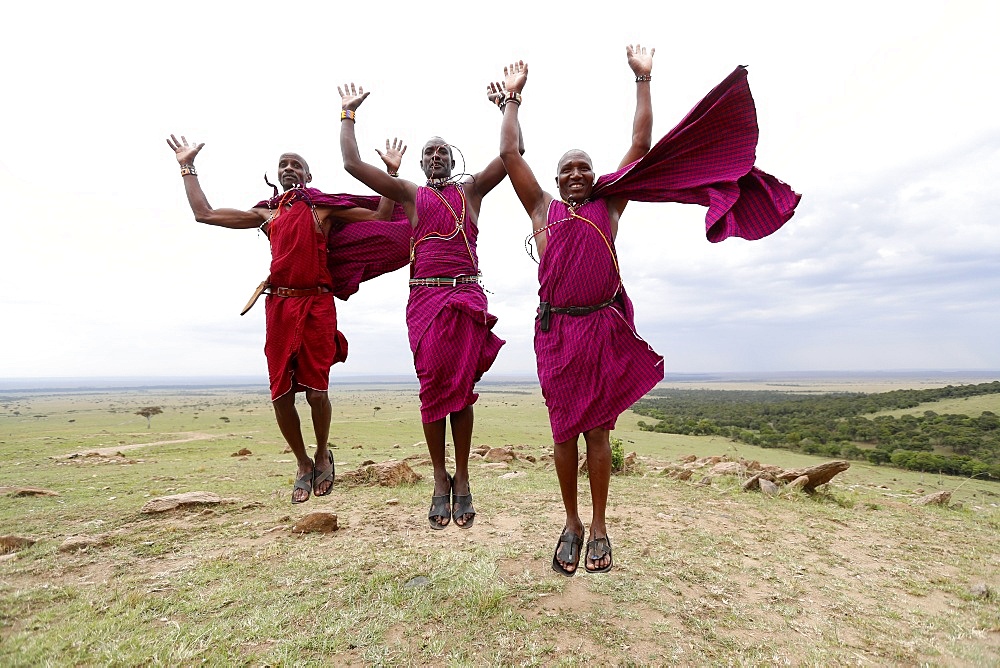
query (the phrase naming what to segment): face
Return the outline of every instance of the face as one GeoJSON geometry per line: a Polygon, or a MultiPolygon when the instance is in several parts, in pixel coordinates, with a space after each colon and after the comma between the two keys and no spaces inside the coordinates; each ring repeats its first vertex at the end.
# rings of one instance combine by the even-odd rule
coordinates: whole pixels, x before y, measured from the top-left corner
{"type": "Polygon", "coordinates": [[[312,179],[307,162],[299,155],[294,153],[285,153],[279,158],[278,173],[279,182],[286,191],[300,184],[304,186],[310,182],[312,179]]]}
{"type": "Polygon", "coordinates": [[[590,196],[596,178],[589,155],[579,150],[570,150],[560,160],[557,167],[556,183],[559,189],[560,196],[563,200],[581,202],[590,196]]]}
{"type": "Polygon", "coordinates": [[[423,148],[421,159],[421,168],[427,178],[449,178],[455,165],[449,145],[443,139],[434,137],[427,142],[423,148]]]}

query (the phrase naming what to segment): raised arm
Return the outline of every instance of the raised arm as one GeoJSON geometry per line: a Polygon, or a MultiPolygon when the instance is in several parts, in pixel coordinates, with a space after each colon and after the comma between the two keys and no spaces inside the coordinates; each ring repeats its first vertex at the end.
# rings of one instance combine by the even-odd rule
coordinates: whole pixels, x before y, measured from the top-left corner
{"type": "MultiPolygon", "coordinates": [[[[474,176],[472,184],[480,198],[492,190],[508,175],[502,159],[498,156],[489,163],[486,168],[474,176]]],[[[501,83],[491,84],[487,88],[487,99],[498,107],[502,115],[505,105],[505,91],[501,83]]],[[[519,153],[523,155],[524,151],[523,136],[518,122],[517,128],[519,153]]]]}
{"type": "Polygon", "coordinates": [[[523,157],[524,145],[518,116],[522,91],[527,81],[528,65],[520,61],[504,68],[505,78],[501,91],[495,84],[491,84],[491,92],[504,95],[503,112],[503,120],[501,126],[500,156],[516,193],[523,206],[531,218],[535,229],[545,224],[547,205],[552,198],[542,190],[535,176],[523,157]]]}
{"type": "Polygon", "coordinates": [[[650,149],[651,145],[653,116],[650,91],[652,62],[655,49],[650,49],[648,55],[645,48],[638,44],[634,47],[630,45],[626,47],[628,63],[636,77],[636,107],[633,125],[631,146],[619,165],[619,169],[636,160],[646,154],[650,149]]]}
{"type": "Polygon", "coordinates": [[[194,164],[195,158],[204,146],[204,143],[189,145],[184,135],[179,140],[172,134],[166,141],[174,153],[179,164],[187,198],[195,218],[199,222],[234,229],[250,229],[258,227],[267,220],[267,213],[259,210],[215,209],[210,205],[201,187],[194,164]]]}
{"type": "Polygon", "coordinates": [[[358,108],[369,95],[352,83],[337,90],[342,96],[341,128],[340,141],[345,170],[360,181],[383,196],[402,204],[409,214],[416,196],[416,185],[406,180],[391,176],[378,168],[363,161],[359,153],[355,131],[355,119],[358,108]]]}

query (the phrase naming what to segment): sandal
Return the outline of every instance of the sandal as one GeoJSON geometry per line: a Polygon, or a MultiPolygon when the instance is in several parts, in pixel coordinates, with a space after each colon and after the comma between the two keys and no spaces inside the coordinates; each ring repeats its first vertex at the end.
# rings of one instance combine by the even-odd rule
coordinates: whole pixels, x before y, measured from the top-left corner
{"type": "Polygon", "coordinates": [[[605,536],[600,538],[593,539],[587,543],[587,559],[585,565],[585,569],[590,573],[601,573],[610,571],[613,566],[612,549],[609,537],[605,536]],[[606,567],[600,568],[589,568],[589,562],[597,562],[603,559],[604,557],[608,557],[609,561],[606,567]]]}
{"type": "Polygon", "coordinates": [[[572,577],[576,573],[580,557],[580,551],[583,544],[583,538],[564,527],[563,531],[557,543],[556,549],[552,561],[552,567],[554,571],[568,577],[572,577]],[[565,568],[560,564],[560,560],[566,563],[570,563],[575,566],[571,571],[565,568]]]}
{"type": "Polygon", "coordinates": [[[428,516],[428,520],[431,528],[437,530],[442,530],[447,527],[451,520],[451,515],[450,509],[452,477],[449,474],[449,490],[446,495],[432,496],[432,502],[428,516]],[[445,518],[448,520],[442,524],[437,521],[437,518],[445,518]]]}
{"type": "Polygon", "coordinates": [[[334,458],[331,451],[327,449],[330,466],[331,467],[323,471],[319,471],[314,466],[314,474],[312,484],[313,494],[316,496],[327,496],[332,492],[335,475],[335,467],[334,458]],[[317,488],[322,483],[329,481],[330,485],[325,492],[319,492],[317,488]]]}
{"type": "Polygon", "coordinates": [[[306,502],[309,498],[309,494],[312,492],[315,469],[309,473],[296,477],[294,482],[291,502],[294,504],[306,502]],[[298,501],[295,497],[295,491],[301,489],[307,492],[306,497],[298,501]]]}
{"type": "Polygon", "coordinates": [[[458,527],[462,529],[468,529],[473,525],[476,513],[472,503],[472,495],[470,491],[470,494],[464,495],[453,495],[452,512],[452,517],[458,527]],[[458,524],[458,518],[468,515],[469,516],[464,524],[458,524]]]}

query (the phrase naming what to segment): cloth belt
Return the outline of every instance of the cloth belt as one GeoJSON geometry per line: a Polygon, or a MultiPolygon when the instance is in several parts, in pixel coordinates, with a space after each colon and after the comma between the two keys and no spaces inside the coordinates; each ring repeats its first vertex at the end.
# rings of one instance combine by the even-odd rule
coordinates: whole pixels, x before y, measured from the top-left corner
{"type": "Polygon", "coordinates": [[[322,294],[331,292],[330,288],[323,286],[318,286],[313,288],[301,289],[288,288],[276,286],[271,286],[266,279],[260,283],[240,314],[241,316],[246,314],[251,309],[262,294],[268,294],[281,297],[293,297],[316,296],[322,294]]]}
{"type": "Polygon", "coordinates": [[[537,317],[540,323],[540,331],[547,332],[550,328],[551,313],[575,316],[581,316],[589,314],[612,305],[618,298],[617,293],[614,297],[602,303],[596,305],[586,306],[556,307],[552,306],[547,302],[540,302],[537,317]]]}
{"type": "Polygon", "coordinates": [[[481,278],[477,275],[467,275],[456,277],[443,277],[413,278],[409,279],[409,287],[419,286],[426,287],[454,287],[460,284],[464,284],[479,283],[481,278]]]}

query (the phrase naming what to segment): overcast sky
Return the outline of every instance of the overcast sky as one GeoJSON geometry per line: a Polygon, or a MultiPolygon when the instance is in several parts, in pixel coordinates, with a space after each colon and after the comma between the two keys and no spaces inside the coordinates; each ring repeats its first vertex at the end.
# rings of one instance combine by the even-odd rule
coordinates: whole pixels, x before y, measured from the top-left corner
{"type": "MultiPolygon", "coordinates": [[[[628,42],[653,46],[654,140],[665,134],[738,64],[747,65],[761,128],[757,164],[804,195],[793,220],[766,240],[707,242],[701,206],[632,203],[622,217],[618,242],[624,282],[636,305],[637,330],[665,359],[667,373],[821,370],[1000,369],[1000,187],[1000,96],[996,83],[1000,13],[993,2],[642,2],[615,4],[512,2],[471,4],[395,3],[19,3],[4,9],[2,120],[0,124],[0,195],[7,211],[1,238],[0,377],[265,375],[263,303],[242,318],[238,312],[268,270],[269,247],[262,234],[210,227],[193,221],[174,156],[163,140],[172,133],[207,143],[196,164],[212,205],[246,208],[270,194],[262,179],[283,151],[298,151],[310,161],[315,186],[329,192],[371,193],[341,167],[337,84],[356,81],[372,93],[358,113],[357,131],[363,157],[379,165],[375,149],[397,135],[410,145],[400,175],[419,182],[418,149],[433,134],[458,146],[473,173],[498,152],[500,113],[485,100],[485,87],[515,58],[531,66],[521,116],[529,164],[551,193],[557,157],[571,147],[589,151],[599,173],[612,172],[628,147],[636,88],[624,54],[628,42]]],[[[536,266],[523,249],[530,222],[506,180],[483,201],[478,252],[498,335],[507,341],[490,375],[533,374],[532,321],[537,298],[536,266]]],[[[405,330],[406,268],[369,282],[339,307],[340,327],[350,341],[350,357],[333,375],[414,374],[405,330]]]]}

